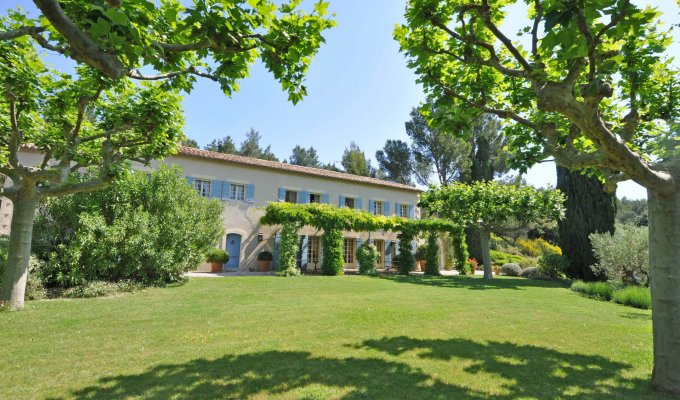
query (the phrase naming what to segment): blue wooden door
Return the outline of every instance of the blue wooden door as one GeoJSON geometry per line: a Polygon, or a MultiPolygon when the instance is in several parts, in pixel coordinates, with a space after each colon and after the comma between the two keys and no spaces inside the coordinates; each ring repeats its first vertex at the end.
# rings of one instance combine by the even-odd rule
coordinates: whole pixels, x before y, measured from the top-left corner
{"type": "Polygon", "coordinates": [[[237,234],[228,234],[227,236],[225,248],[229,255],[229,261],[224,265],[228,268],[238,268],[240,259],[241,235],[237,234]]]}

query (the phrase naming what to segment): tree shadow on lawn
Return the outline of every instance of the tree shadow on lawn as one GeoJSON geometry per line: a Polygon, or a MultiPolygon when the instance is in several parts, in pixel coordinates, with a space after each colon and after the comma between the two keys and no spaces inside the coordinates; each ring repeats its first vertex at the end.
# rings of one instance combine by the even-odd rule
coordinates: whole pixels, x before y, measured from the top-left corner
{"type": "Polygon", "coordinates": [[[315,357],[310,352],[296,351],[269,351],[238,355],[228,355],[214,360],[198,359],[182,364],[159,365],[139,374],[102,377],[97,384],[72,393],[68,398],[85,399],[125,399],[129,398],[162,399],[200,399],[227,398],[231,399],[285,397],[324,399],[328,398],[357,399],[483,399],[491,398],[512,399],[522,396],[530,398],[550,398],[599,399],[610,396],[636,398],[649,393],[644,380],[625,380],[621,374],[631,366],[602,357],[570,354],[533,346],[519,346],[509,343],[480,343],[469,340],[419,340],[406,337],[397,337],[366,341],[350,347],[376,349],[392,356],[401,356],[404,352],[417,351],[420,358],[448,361],[451,369],[461,368],[470,375],[470,381],[453,384],[442,380],[425,369],[416,368],[397,360],[392,361],[379,358],[337,358],[315,357]],[[477,389],[491,386],[501,390],[501,394],[493,394],[477,389]],[[473,364],[465,367],[458,365],[462,361],[473,364]]]}
{"type": "Polygon", "coordinates": [[[557,281],[527,279],[523,278],[505,277],[487,280],[480,277],[464,276],[434,276],[412,275],[394,275],[390,276],[382,276],[385,279],[400,283],[407,283],[439,287],[468,289],[471,290],[486,290],[501,289],[524,290],[528,287],[559,288],[568,287],[565,283],[557,281]]]}
{"type": "Polygon", "coordinates": [[[666,398],[652,391],[648,381],[644,379],[631,379],[624,376],[625,372],[632,369],[631,365],[599,356],[565,353],[555,350],[529,345],[519,345],[508,342],[478,342],[466,339],[417,339],[402,336],[364,341],[360,347],[373,349],[398,357],[413,351],[419,358],[446,361],[455,364],[466,361],[463,371],[473,375],[481,373],[488,377],[489,374],[502,381],[498,386],[506,395],[492,395],[495,399],[536,398],[567,398],[582,399],[627,398],[635,399],[643,397],[658,399],[666,398]]]}

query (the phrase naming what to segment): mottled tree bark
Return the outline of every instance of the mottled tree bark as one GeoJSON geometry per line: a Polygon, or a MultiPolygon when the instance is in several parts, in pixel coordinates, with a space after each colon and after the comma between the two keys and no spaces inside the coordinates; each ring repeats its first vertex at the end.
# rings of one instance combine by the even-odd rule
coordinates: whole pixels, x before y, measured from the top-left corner
{"type": "Polygon", "coordinates": [[[652,386],[659,390],[676,394],[680,394],[680,289],[680,231],[680,190],[668,196],[660,196],[648,190],[649,212],[649,222],[650,280],[652,295],[652,310],[654,353],[654,367],[652,377],[652,386]]]}
{"type": "Polygon", "coordinates": [[[557,166],[557,188],[565,194],[566,198],[565,206],[566,210],[564,219],[558,221],[559,245],[569,260],[569,266],[566,272],[570,278],[577,278],[592,281],[598,278],[589,267],[597,262],[589,238],[590,233],[614,232],[616,209],[616,199],[614,194],[606,192],[603,184],[597,178],[584,175],[579,171],[557,166]]]}
{"type": "Polygon", "coordinates": [[[484,267],[484,279],[492,279],[493,275],[490,254],[490,231],[482,227],[478,228],[482,252],[482,256],[484,267]]]}
{"type": "Polygon", "coordinates": [[[38,198],[27,198],[17,197],[13,203],[13,210],[7,262],[3,272],[2,293],[0,301],[13,309],[19,309],[23,308],[26,283],[27,278],[31,246],[33,225],[36,210],[39,202],[38,198]]]}

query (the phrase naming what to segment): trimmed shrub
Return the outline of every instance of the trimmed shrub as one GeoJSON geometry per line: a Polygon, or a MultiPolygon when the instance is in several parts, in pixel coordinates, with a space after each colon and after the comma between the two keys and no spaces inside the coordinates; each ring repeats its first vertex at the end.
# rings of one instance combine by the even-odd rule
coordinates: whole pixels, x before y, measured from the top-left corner
{"type": "Polygon", "coordinates": [[[323,256],[321,268],[323,275],[342,275],[343,273],[344,262],[342,250],[343,242],[341,230],[331,229],[326,229],[322,236],[323,256]]]}
{"type": "Polygon", "coordinates": [[[215,263],[222,264],[229,262],[229,257],[228,253],[224,250],[219,249],[215,248],[211,248],[208,252],[206,256],[206,261],[211,263],[215,263]]]}
{"type": "Polygon", "coordinates": [[[471,271],[470,266],[468,262],[469,256],[468,247],[466,242],[465,231],[462,229],[460,229],[454,233],[451,233],[448,235],[451,239],[452,248],[455,261],[455,268],[460,275],[468,275],[471,271]]]}
{"type": "Polygon", "coordinates": [[[408,275],[414,268],[415,260],[412,251],[412,242],[415,236],[403,232],[398,235],[399,243],[399,253],[397,256],[398,269],[398,273],[404,275],[408,275]]]}
{"type": "Polygon", "coordinates": [[[505,264],[500,268],[501,274],[515,277],[519,276],[522,271],[522,270],[519,264],[513,263],[507,263],[509,264],[505,264]]]}
{"type": "Polygon", "coordinates": [[[651,309],[651,292],[648,287],[634,286],[630,286],[619,289],[613,292],[612,299],[614,302],[628,306],[643,309],[651,309]]]}
{"type": "Polygon", "coordinates": [[[546,277],[540,273],[539,269],[536,267],[531,267],[529,268],[523,269],[519,275],[519,277],[530,279],[545,279],[546,277]]]}
{"type": "Polygon", "coordinates": [[[495,250],[490,250],[491,262],[496,265],[502,265],[510,263],[519,263],[523,260],[522,256],[515,255],[495,250]]]}
{"type": "Polygon", "coordinates": [[[426,264],[424,273],[427,275],[439,275],[439,262],[440,264],[439,251],[438,238],[436,234],[430,233],[428,236],[425,254],[425,258],[426,264]]]}
{"type": "Polygon", "coordinates": [[[592,267],[594,272],[606,276],[607,280],[627,285],[648,285],[649,264],[648,255],[648,228],[625,225],[617,225],[615,233],[611,236],[609,233],[593,234],[589,236],[592,244],[594,253],[598,263],[592,267]]]}
{"type": "Polygon", "coordinates": [[[539,258],[538,263],[538,269],[541,274],[547,277],[555,279],[563,279],[566,277],[565,272],[569,265],[568,260],[564,256],[554,253],[549,252],[544,254],[539,258]]]}
{"type": "Polygon", "coordinates": [[[372,242],[366,241],[357,249],[357,259],[359,263],[359,273],[365,275],[376,275],[376,270],[375,266],[379,256],[376,247],[372,242]]]}
{"type": "Polygon", "coordinates": [[[588,297],[604,300],[608,301],[612,299],[612,294],[614,290],[611,285],[605,282],[585,282],[578,280],[572,283],[571,288],[572,291],[582,294],[588,297]]]}
{"type": "Polygon", "coordinates": [[[472,272],[476,271],[479,267],[479,265],[476,259],[472,258],[468,259],[466,264],[471,271],[472,272]]]}

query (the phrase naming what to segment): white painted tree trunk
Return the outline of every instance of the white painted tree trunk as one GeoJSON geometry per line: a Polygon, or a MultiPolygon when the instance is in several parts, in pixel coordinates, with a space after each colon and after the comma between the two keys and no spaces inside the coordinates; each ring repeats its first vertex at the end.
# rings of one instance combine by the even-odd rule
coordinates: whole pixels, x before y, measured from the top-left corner
{"type": "Polygon", "coordinates": [[[652,384],[655,389],[680,395],[680,190],[669,196],[658,196],[648,190],[649,202],[649,249],[650,277],[652,296],[652,309],[654,352],[654,368],[652,378],[652,384]]]}
{"type": "Polygon", "coordinates": [[[484,279],[492,279],[493,275],[490,254],[490,232],[483,228],[479,227],[478,229],[480,237],[484,269],[484,279]]]}
{"type": "Polygon", "coordinates": [[[24,199],[20,198],[13,202],[13,210],[7,262],[3,272],[2,293],[0,298],[0,302],[7,304],[12,309],[21,309],[24,305],[24,300],[32,238],[33,223],[35,218],[35,213],[39,200],[37,199],[24,199]]]}

